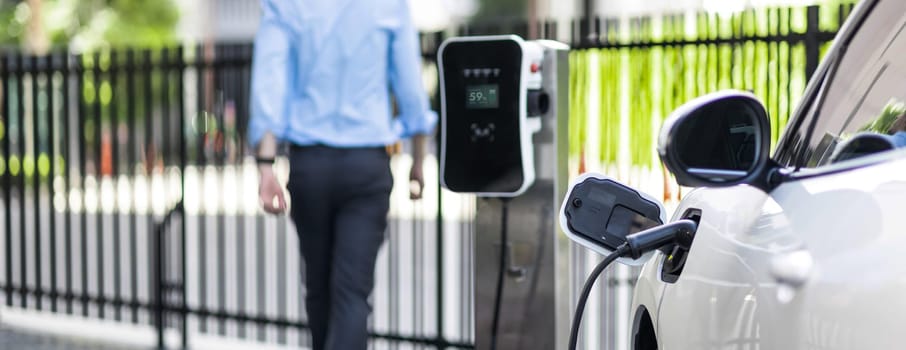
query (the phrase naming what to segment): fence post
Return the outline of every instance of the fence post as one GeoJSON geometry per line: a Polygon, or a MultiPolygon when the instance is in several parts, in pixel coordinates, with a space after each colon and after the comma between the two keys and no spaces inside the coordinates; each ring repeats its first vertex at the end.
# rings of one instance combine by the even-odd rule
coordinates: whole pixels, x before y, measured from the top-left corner
{"type": "MultiPolygon", "coordinates": [[[[39,55],[30,56],[32,109],[31,113],[32,127],[32,156],[34,167],[31,178],[34,198],[33,197],[34,223],[33,229],[35,234],[33,235],[34,249],[34,270],[35,282],[34,286],[35,308],[38,310],[43,310],[42,270],[41,241],[41,175],[38,166],[38,161],[41,151],[41,137],[40,133],[41,115],[38,96],[39,92],[39,76],[43,69],[43,61],[39,55]]],[[[23,188],[23,199],[26,198],[25,193],[27,189],[23,188]]],[[[23,278],[23,287],[27,284],[23,278]]],[[[23,160],[26,153],[23,149],[23,160]]],[[[22,254],[28,254],[24,250],[22,254]]],[[[26,144],[23,139],[22,145],[26,144]]],[[[24,111],[21,115],[25,116],[24,111]]],[[[24,262],[29,259],[23,259],[24,262]]]]}
{"type": "Polygon", "coordinates": [[[579,35],[577,43],[579,44],[573,46],[586,47],[591,46],[591,34],[590,36],[591,28],[591,18],[584,17],[579,20],[579,24],[578,33],[579,35]]]}
{"type": "Polygon", "coordinates": [[[806,61],[806,79],[809,81],[817,69],[821,58],[820,50],[819,31],[820,33],[819,22],[819,6],[814,5],[807,8],[807,27],[805,35],[806,61]]]}
{"type": "MultiPolygon", "coordinates": [[[[64,47],[61,54],[62,66],[61,64],[62,81],[61,92],[62,96],[61,121],[61,156],[64,161],[62,165],[63,179],[61,191],[68,198],[71,191],[72,181],[72,166],[75,158],[71,152],[72,133],[70,129],[71,123],[72,80],[71,69],[74,63],[74,58],[68,47],[64,47]]],[[[64,219],[64,255],[65,267],[64,278],[65,290],[66,314],[73,315],[73,301],[72,294],[74,265],[72,247],[72,207],[67,199],[63,207],[64,219]]]]}
{"type": "Polygon", "coordinates": [[[3,170],[3,193],[4,197],[5,249],[5,285],[4,287],[5,301],[6,306],[12,306],[12,248],[10,243],[12,240],[12,220],[11,187],[12,176],[10,172],[11,144],[11,129],[10,125],[11,118],[9,114],[8,102],[10,94],[9,93],[8,73],[12,55],[4,54],[0,58],[0,98],[0,113],[3,117],[2,123],[3,131],[3,170]]]}
{"type": "Polygon", "coordinates": [[[587,43],[591,42],[591,36],[593,28],[593,21],[595,17],[595,2],[591,0],[583,0],[582,7],[582,19],[580,33],[581,36],[580,39],[582,43],[587,43]]]}
{"type": "Polygon", "coordinates": [[[25,86],[23,81],[26,73],[30,69],[26,55],[19,52],[16,58],[18,71],[16,75],[16,95],[17,127],[18,131],[17,144],[17,152],[19,156],[19,171],[18,175],[19,181],[18,197],[19,205],[19,247],[20,255],[18,259],[20,264],[20,279],[19,283],[20,307],[24,309],[28,309],[28,290],[26,281],[28,280],[27,256],[26,229],[26,201],[27,177],[25,173],[25,167],[26,149],[24,145],[26,141],[25,126],[25,86]]]}
{"type": "MultiPolygon", "coordinates": [[[[184,54],[184,47],[180,45],[177,49],[176,59],[177,79],[177,91],[179,130],[179,148],[180,202],[184,203],[186,189],[185,184],[187,162],[186,158],[187,146],[185,111],[185,101],[184,80],[187,66],[184,54]]],[[[181,272],[180,283],[180,323],[181,343],[182,349],[188,349],[187,310],[187,295],[186,278],[187,274],[186,259],[186,230],[187,218],[184,206],[178,206],[181,219],[180,228],[180,268],[181,272]]]]}
{"type": "Polygon", "coordinates": [[[164,259],[163,252],[163,236],[166,229],[167,216],[157,225],[157,229],[154,232],[152,251],[153,262],[152,265],[152,274],[153,301],[152,305],[153,311],[154,325],[157,336],[157,349],[165,349],[164,330],[163,293],[164,284],[163,281],[163,263],[164,259]]]}
{"type": "MultiPolygon", "coordinates": [[[[153,295],[152,309],[154,317],[154,324],[157,335],[157,349],[165,349],[166,347],[164,336],[166,324],[165,319],[167,311],[171,311],[172,307],[168,306],[164,300],[165,292],[169,287],[165,281],[166,261],[166,233],[174,214],[181,215],[184,213],[184,203],[181,198],[164,216],[160,222],[156,225],[152,242],[152,282],[151,284],[153,295]]],[[[179,218],[184,222],[186,217],[182,216],[179,218]]]]}

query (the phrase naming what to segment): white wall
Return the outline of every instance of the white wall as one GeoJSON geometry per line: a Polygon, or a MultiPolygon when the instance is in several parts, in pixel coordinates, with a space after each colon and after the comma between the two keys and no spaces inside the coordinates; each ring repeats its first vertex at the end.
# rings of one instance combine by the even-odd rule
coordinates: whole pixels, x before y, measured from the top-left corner
{"type": "Polygon", "coordinates": [[[448,28],[460,23],[476,12],[478,4],[476,0],[409,0],[410,9],[416,27],[423,31],[436,31],[448,28]]]}
{"type": "MultiPolygon", "coordinates": [[[[700,10],[704,9],[714,11],[740,10],[749,7],[780,6],[785,5],[809,5],[817,3],[829,2],[835,0],[594,0],[596,11],[599,15],[613,17],[680,12],[700,10]]],[[[565,20],[575,18],[582,10],[582,0],[539,0],[540,13],[545,17],[565,20]]]]}
{"type": "Polygon", "coordinates": [[[251,40],[256,32],[260,17],[260,0],[174,0],[180,12],[180,17],[177,30],[177,34],[182,41],[195,42],[208,38],[226,41],[244,41],[251,40]]]}
{"type": "MultiPolygon", "coordinates": [[[[180,0],[175,2],[180,10],[180,19],[177,30],[179,37],[183,40],[196,41],[211,35],[216,39],[235,40],[250,40],[257,29],[260,13],[259,4],[260,0],[180,0]]],[[[477,9],[477,0],[409,0],[410,8],[416,27],[423,31],[436,31],[455,26],[471,16],[477,9]]]]}
{"type": "Polygon", "coordinates": [[[719,12],[726,11],[737,11],[747,8],[773,6],[797,6],[808,5],[829,1],[827,0],[648,0],[636,1],[614,0],[597,0],[596,7],[599,14],[613,16],[650,14],[704,10],[719,12]]]}
{"type": "Polygon", "coordinates": [[[175,2],[179,9],[180,17],[177,30],[178,37],[182,40],[198,40],[203,37],[205,30],[205,26],[207,23],[206,16],[202,15],[207,13],[205,0],[184,0],[175,2]]]}
{"type": "MultiPolygon", "coordinates": [[[[249,39],[254,35],[259,15],[258,6],[259,0],[181,0],[176,2],[180,9],[181,17],[178,31],[182,39],[197,40],[207,35],[223,39],[249,39]]],[[[837,0],[593,0],[598,14],[607,17],[633,16],[707,9],[713,11],[732,11],[750,7],[785,5],[806,5],[837,0]]],[[[422,31],[433,31],[453,27],[466,20],[477,10],[477,0],[408,0],[416,26],[422,31]]],[[[583,0],[536,0],[540,17],[553,19],[565,23],[581,14],[583,0]]]]}

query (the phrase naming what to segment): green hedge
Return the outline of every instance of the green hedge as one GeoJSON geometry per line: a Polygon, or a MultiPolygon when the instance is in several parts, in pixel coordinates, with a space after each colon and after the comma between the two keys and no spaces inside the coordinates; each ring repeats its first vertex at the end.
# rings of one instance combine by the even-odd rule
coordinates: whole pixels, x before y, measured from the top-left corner
{"type": "MultiPolygon", "coordinates": [[[[570,55],[570,103],[571,113],[570,136],[570,153],[575,156],[589,152],[588,147],[599,147],[600,163],[617,164],[620,148],[628,145],[631,165],[649,167],[657,164],[655,149],[657,133],[662,122],[673,110],[694,97],[724,89],[750,90],[764,102],[771,119],[772,145],[776,143],[807,83],[806,72],[807,54],[803,36],[810,30],[833,34],[840,26],[840,11],[848,11],[852,8],[836,2],[819,6],[819,28],[807,28],[807,7],[758,9],[730,15],[709,13],[607,22],[604,43],[594,48],[574,50],[570,55]],[[592,131],[588,118],[597,118],[600,128],[592,131]],[[588,145],[589,139],[600,139],[600,145],[588,145]]],[[[820,45],[822,56],[831,43],[823,41],[820,45]]]]}

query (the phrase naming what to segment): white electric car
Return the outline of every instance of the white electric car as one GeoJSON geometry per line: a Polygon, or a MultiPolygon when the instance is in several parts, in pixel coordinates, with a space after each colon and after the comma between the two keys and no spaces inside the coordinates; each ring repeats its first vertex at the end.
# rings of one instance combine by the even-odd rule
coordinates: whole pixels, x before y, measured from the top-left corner
{"type": "Polygon", "coordinates": [[[823,349],[906,349],[906,150],[906,141],[906,0],[864,0],[856,7],[810,84],[773,153],[769,154],[770,130],[765,109],[757,99],[745,92],[724,92],[701,97],[683,106],[669,118],[660,136],[658,150],[668,168],[683,186],[697,187],[683,199],[670,222],[687,218],[699,223],[689,250],[678,247],[655,252],[645,264],[633,298],[633,350],[666,349],[823,349]]]}

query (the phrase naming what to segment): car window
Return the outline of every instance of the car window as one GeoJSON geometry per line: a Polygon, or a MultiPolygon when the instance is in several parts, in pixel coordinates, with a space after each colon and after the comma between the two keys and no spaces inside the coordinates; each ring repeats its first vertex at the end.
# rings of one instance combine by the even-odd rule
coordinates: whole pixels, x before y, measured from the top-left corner
{"type": "Polygon", "coordinates": [[[836,71],[832,68],[825,84],[820,112],[809,111],[810,117],[799,124],[799,128],[807,128],[812,122],[811,118],[816,118],[814,133],[809,137],[806,145],[796,145],[803,150],[796,162],[800,167],[813,168],[890,150],[900,147],[906,147],[906,29],[906,0],[885,0],[878,2],[856,33],[837,62],[836,71]]]}

